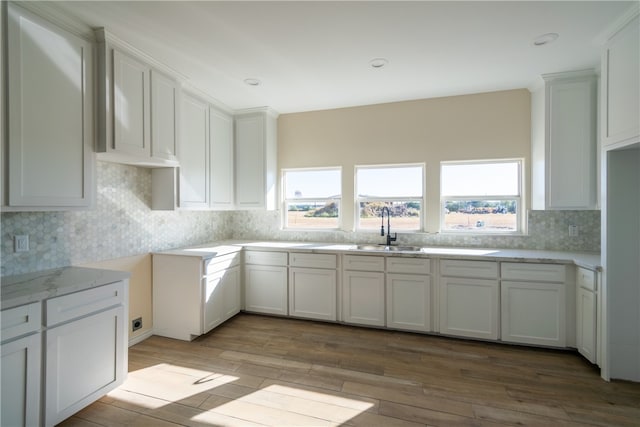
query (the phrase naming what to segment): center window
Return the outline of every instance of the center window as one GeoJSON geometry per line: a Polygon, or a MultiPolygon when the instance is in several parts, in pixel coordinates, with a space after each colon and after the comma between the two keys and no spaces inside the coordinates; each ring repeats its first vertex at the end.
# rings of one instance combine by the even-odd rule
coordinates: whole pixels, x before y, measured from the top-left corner
{"type": "Polygon", "coordinates": [[[424,164],[406,164],[398,165],[356,166],[356,197],[357,229],[362,230],[379,230],[381,223],[381,214],[384,207],[388,207],[390,213],[392,230],[418,231],[422,229],[424,205],[424,164]]]}

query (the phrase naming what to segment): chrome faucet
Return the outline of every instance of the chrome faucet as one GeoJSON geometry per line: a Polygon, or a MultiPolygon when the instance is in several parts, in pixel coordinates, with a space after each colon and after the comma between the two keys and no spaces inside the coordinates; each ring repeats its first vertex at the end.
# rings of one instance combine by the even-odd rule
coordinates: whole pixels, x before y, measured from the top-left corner
{"type": "Polygon", "coordinates": [[[385,236],[384,219],[384,214],[386,209],[387,215],[387,222],[386,245],[389,246],[395,241],[397,240],[397,232],[396,234],[395,232],[393,237],[391,237],[390,226],[390,212],[389,207],[385,206],[382,208],[381,215],[381,236],[385,236]]]}

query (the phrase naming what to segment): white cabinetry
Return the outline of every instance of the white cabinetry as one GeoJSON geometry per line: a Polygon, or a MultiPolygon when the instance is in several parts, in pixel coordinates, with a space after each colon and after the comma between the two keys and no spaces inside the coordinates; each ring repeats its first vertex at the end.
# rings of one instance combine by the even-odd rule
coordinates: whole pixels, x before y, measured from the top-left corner
{"type": "Polygon", "coordinates": [[[6,28],[7,57],[9,61],[5,64],[7,71],[7,155],[5,159],[8,183],[5,203],[9,206],[7,210],[60,210],[92,207],[95,195],[95,159],[93,151],[93,52],[91,43],[75,36],[22,9],[13,2],[8,7],[8,20],[6,28]]]}
{"type": "Polygon", "coordinates": [[[343,286],[342,297],[343,320],[348,323],[375,326],[385,326],[385,288],[384,257],[377,256],[344,255],[342,279],[343,286]]]}
{"type": "Polygon", "coordinates": [[[460,336],[495,340],[499,338],[499,314],[500,310],[499,299],[498,263],[490,261],[449,260],[443,259],[440,263],[440,332],[444,334],[460,336]]]}
{"type": "Polygon", "coordinates": [[[502,263],[502,280],[501,301],[502,323],[502,340],[510,342],[552,346],[564,348],[566,344],[566,321],[567,311],[565,283],[565,269],[564,265],[525,263],[502,263]]]}
{"type": "Polygon", "coordinates": [[[259,208],[273,210],[277,207],[277,116],[268,110],[260,110],[238,114],[235,117],[236,156],[235,160],[236,194],[236,204],[238,209],[254,209],[259,208]]]}
{"type": "Polygon", "coordinates": [[[289,315],[297,317],[333,321],[337,321],[337,274],[336,270],[337,266],[336,255],[332,254],[320,254],[290,253],[289,282],[289,315]]]}
{"type": "Polygon", "coordinates": [[[288,315],[287,268],[287,262],[288,254],[284,252],[256,251],[246,251],[245,256],[244,282],[245,300],[245,310],[251,312],[280,315],[288,315]]]}
{"type": "Polygon", "coordinates": [[[233,117],[226,113],[210,105],[209,113],[210,123],[210,177],[211,181],[210,186],[210,202],[211,208],[218,210],[228,210],[234,208],[234,152],[233,129],[233,117]]]}
{"type": "Polygon", "coordinates": [[[55,425],[101,397],[124,382],[127,370],[127,326],[125,305],[127,304],[127,283],[122,281],[51,299],[45,301],[45,324],[47,328],[45,335],[46,348],[45,363],[46,378],[45,383],[45,417],[44,424],[48,426],[55,425]]]}
{"type": "Polygon", "coordinates": [[[1,314],[2,337],[1,352],[1,413],[0,424],[4,426],[36,426],[40,424],[41,357],[41,302],[4,310],[1,314]]]}
{"type": "Polygon", "coordinates": [[[180,164],[179,181],[179,206],[183,208],[208,209],[209,204],[209,106],[207,102],[184,92],[182,97],[181,108],[182,123],[181,128],[181,145],[179,155],[180,164]]]}
{"type": "Polygon", "coordinates": [[[593,271],[579,267],[577,268],[576,299],[576,346],[579,352],[588,360],[592,363],[598,363],[598,345],[599,345],[597,321],[597,303],[598,299],[597,274],[593,271]]]}
{"type": "Polygon", "coordinates": [[[386,291],[386,326],[390,328],[427,332],[431,331],[431,303],[432,299],[430,259],[419,258],[387,257],[386,291]]]}
{"type": "Polygon", "coordinates": [[[534,209],[595,209],[597,205],[597,77],[593,71],[582,71],[542,75],[545,81],[544,102],[536,103],[535,98],[540,95],[533,93],[532,98],[532,184],[533,196],[532,200],[534,209]],[[566,170],[571,170],[571,174],[567,174],[566,170]]]}
{"type": "Polygon", "coordinates": [[[167,254],[153,254],[153,302],[154,334],[184,340],[190,340],[208,332],[240,311],[240,251],[204,260],[198,256],[191,256],[167,254]]]}
{"type": "Polygon", "coordinates": [[[635,15],[624,27],[615,33],[608,41],[604,47],[601,63],[602,81],[602,140],[603,146],[612,146],[640,140],[640,19],[636,6],[635,15]]]}
{"type": "Polygon", "coordinates": [[[161,66],[151,58],[108,33],[103,29],[98,29],[95,34],[98,41],[98,135],[96,149],[100,160],[150,167],[177,166],[179,85],[168,73],[161,73],[153,66],[161,66]]]}

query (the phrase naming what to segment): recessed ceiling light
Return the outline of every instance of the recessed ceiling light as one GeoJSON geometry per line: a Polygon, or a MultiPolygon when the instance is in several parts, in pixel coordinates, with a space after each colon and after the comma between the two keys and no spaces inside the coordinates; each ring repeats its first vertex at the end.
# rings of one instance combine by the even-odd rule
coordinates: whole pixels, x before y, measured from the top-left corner
{"type": "Polygon", "coordinates": [[[546,33],[535,38],[533,42],[534,47],[535,46],[540,46],[548,44],[556,40],[559,36],[559,34],[555,33],[546,33]]]}
{"type": "Polygon", "coordinates": [[[388,60],[384,58],[373,58],[369,63],[371,67],[377,69],[382,68],[388,64],[388,60]]]}
{"type": "Polygon", "coordinates": [[[259,86],[261,83],[262,82],[258,79],[254,78],[248,78],[244,80],[244,83],[251,86],[259,86]]]}

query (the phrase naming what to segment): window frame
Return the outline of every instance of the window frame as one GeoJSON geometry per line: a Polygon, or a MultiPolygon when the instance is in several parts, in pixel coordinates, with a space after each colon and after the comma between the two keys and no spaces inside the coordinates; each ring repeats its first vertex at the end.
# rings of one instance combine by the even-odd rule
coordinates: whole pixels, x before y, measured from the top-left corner
{"type": "Polygon", "coordinates": [[[444,234],[469,235],[478,235],[482,236],[493,235],[522,235],[526,234],[526,225],[524,220],[525,204],[524,186],[525,172],[524,168],[525,162],[523,158],[507,158],[503,159],[487,159],[456,161],[440,161],[440,224],[439,233],[444,234]],[[501,164],[504,163],[516,163],[518,167],[518,181],[517,185],[518,195],[494,195],[472,196],[445,196],[443,193],[443,165],[476,165],[501,164]],[[508,201],[515,200],[516,204],[516,230],[490,230],[484,231],[476,229],[468,230],[463,229],[457,230],[453,230],[445,229],[445,210],[446,202],[451,201],[455,202],[474,201],[495,201],[505,200],[508,201]]]}
{"type": "Polygon", "coordinates": [[[315,167],[293,168],[285,168],[281,169],[281,192],[282,196],[281,201],[282,212],[281,219],[281,227],[283,230],[298,231],[328,231],[333,232],[342,228],[342,189],[343,179],[341,166],[330,166],[328,167],[315,167]],[[327,198],[304,197],[289,199],[287,198],[286,177],[286,172],[306,172],[321,171],[338,171],[340,179],[340,183],[339,188],[340,192],[339,197],[327,198]],[[336,227],[326,228],[328,227],[288,227],[288,204],[292,202],[325,203],[336,202],[338,206],[338,215],[336,227]]]}
{"type": "Polygon", "coordinates": [[[417,163],[402,163],[384,164],[362,165],[354,165],[354,230],[357,232],[371,232],[380,233],[379,228],[364,228],[360,227],[360,202],[404,202],[416,200],[416,197],[368,197],[360,198],[358,192],[358,169],[399,168],[404,168],[417,167],[421,168],[422,175],[421,179],[422,195],[417,198],[421,201],[419,228],[415,229],[393,229],[393,232],[404,233],[419,233],[424,232],[426,220],[426,162],[419,162],[417,163]]]}

